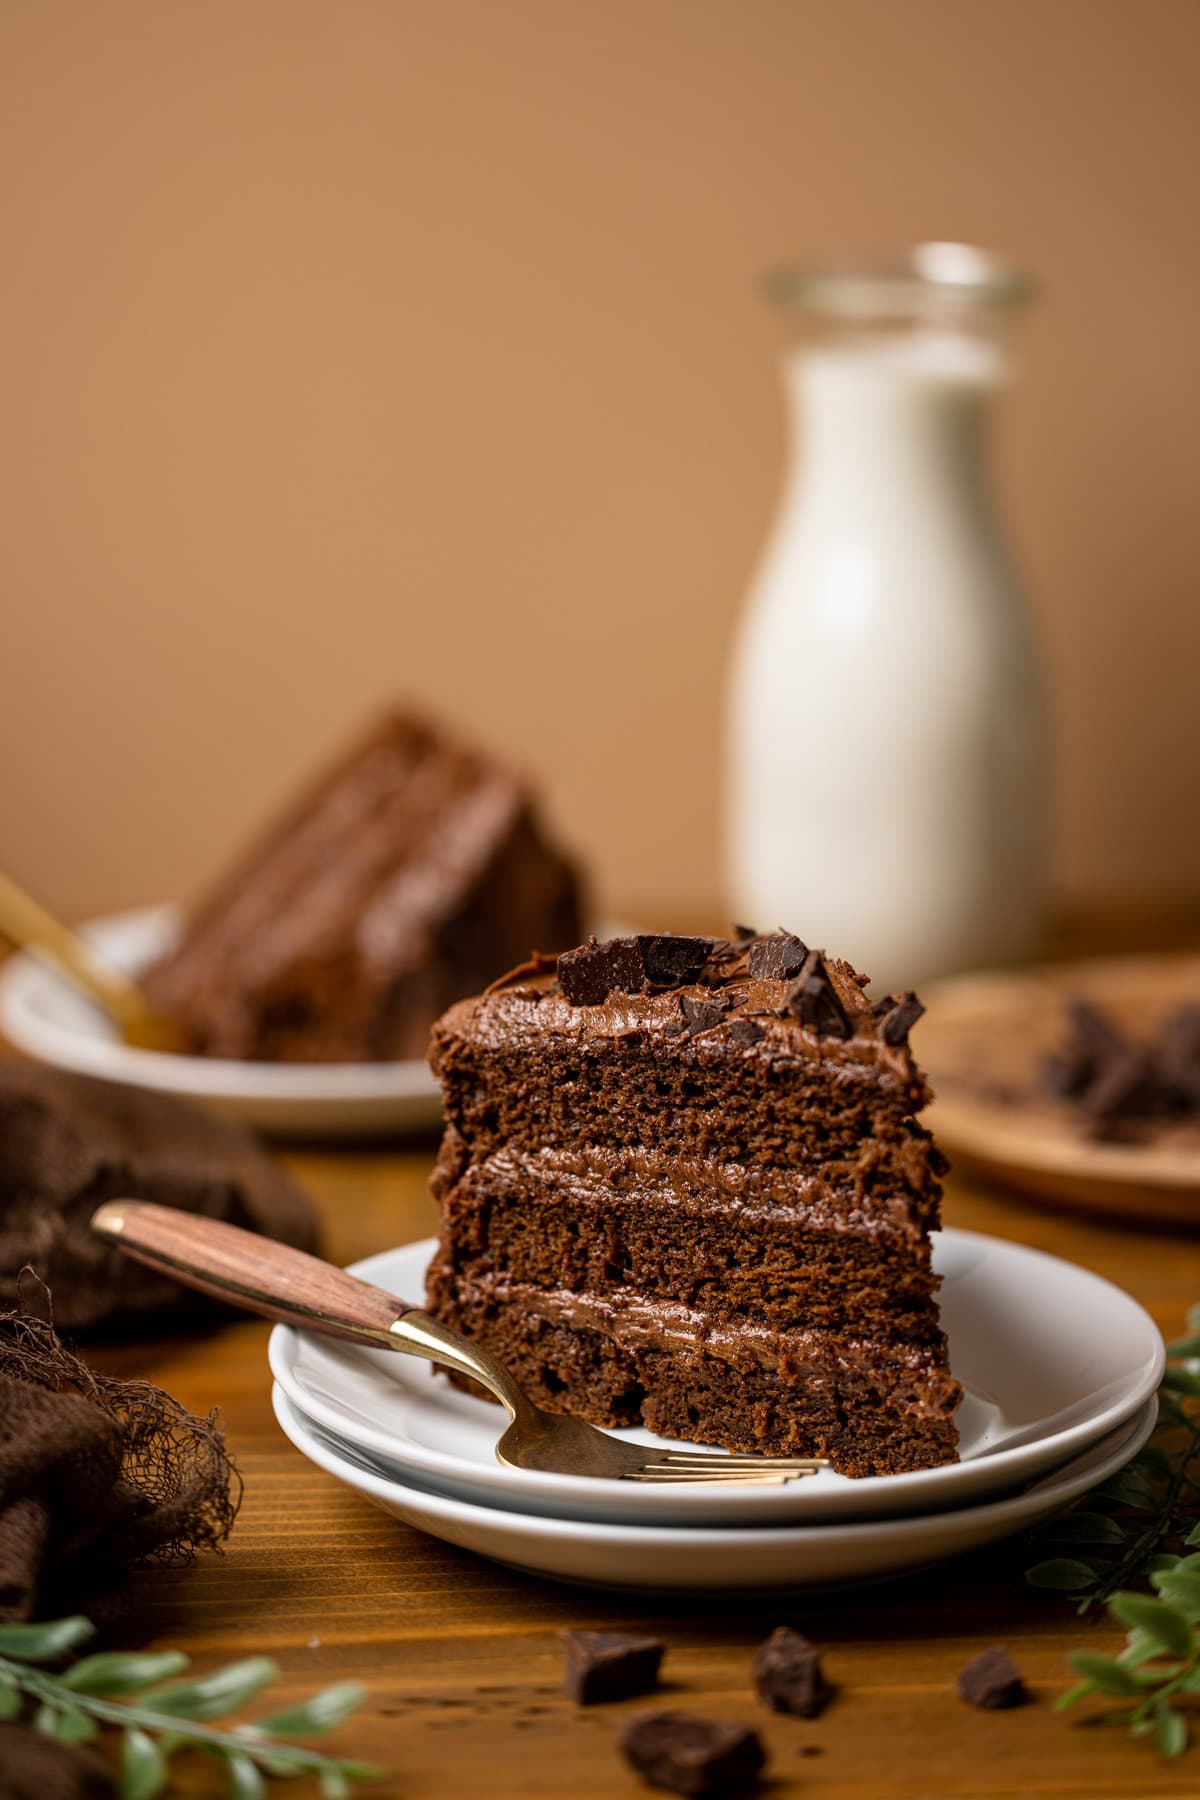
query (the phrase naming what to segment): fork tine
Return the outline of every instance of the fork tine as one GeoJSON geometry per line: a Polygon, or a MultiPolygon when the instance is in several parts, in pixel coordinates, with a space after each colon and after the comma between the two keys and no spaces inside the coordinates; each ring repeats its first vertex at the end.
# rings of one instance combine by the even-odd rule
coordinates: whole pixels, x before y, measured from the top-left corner
{"type": "Polygon", "coordinates": [[[663,1453],[663,1461],[670,1466],[679,1467],[725,1468],[732,1467],[765,1471],[780,1470],[802,1470],[812,1472],[830,1466],[826,1458],[768,1457],[749,1454],[735,1454],[718,1458],[706,1454],[668,1451],[663,1453]]]}
{"type": "Polygon", "coordinates": [[[674,1470],[658,1465],[627,1473],[621,1479],[659,1484],[754,1485],[786,1485],[790,1480],[802,1478],[808,1471],[798,1472],[794,1475],[778,1473],[758,1474],[731,1471],[727,1473],[674,1470]]]}

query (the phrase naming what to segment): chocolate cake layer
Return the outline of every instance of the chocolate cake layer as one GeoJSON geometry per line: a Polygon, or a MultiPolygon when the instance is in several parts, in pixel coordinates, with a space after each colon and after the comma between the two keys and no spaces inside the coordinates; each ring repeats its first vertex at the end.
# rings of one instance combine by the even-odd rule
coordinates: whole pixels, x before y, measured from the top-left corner
{"type": "Polygon", "coordinates": [[[548,1292],[499,1279],[483,1282],[456,1281],[434,1266],[428,1299],[438,1316],[499,1356],[539,1405],[614,1428],[640,1423],[665,1436],[740,1451],[829,1456],[842,1474],[862,1476],[938,1465],[954,1458],[957,1438],[953,1418],[962,1391],[946,1369],[942,1342],[921,1344],[833,1332],[778,1332],[732,1320],[715,1325],[708,1314],[633,1295],[607,1300],[566,1291],[548,1292]]]}
{"type": "Polygon", "coordinates": [[[578,885],[571,865],[546,841],[525,783],[515,772],[413,716],[400,714],[387,719],[302,796],[193,914],[181,945],[146,977],[154,1003],[181,1021],[196,1053],[245,1059],[331,1061],[424,1057],[431,1023],[452,1001],[481,987],[535,944],[549,951],[575,940],[579,929],[578,885]]]}
{"type": "Polygon", "coordinates": [[[759,1185],[735,1178],[744,1172],[711,1162],[682,1169],[657,1153],[545,1151],[532,1155],[503,1150],[469,1166],[459,1180],[448,1179],[445,1161],[433,1184],[442,1205],[443,1239],[456,1271],[466,1276],[494,1274],[525,1283],[601,1295],[628,1287],[778,1326],[867,1327],[883,1316],[893,1332],[926,1340],[940,1336],[928,1241],[901,1199],[870,1205],[807,1191],[818,1184],[784,1174],[759,1185]]]}
{"type": "Polygon", "coordinates": [[[439,1021],[430,1056],[443,1085],[448,1127],[433,1186],[443,1208],[439,1250],[429,1273],[428,1302],[437,1314],[493,1348],[544,1403],[607,1424],[642,1422],[668,1434],[733,1448],[827,1454],[848,1475],[927,1466],[953,1458],[959,1388],[949,1371],[937,1314],[928,1232],[937,1226],[943,1159],[914,1116],[930,1095],[906,1040],[921,1005],[911,994],[869,1003],[861,976],[790,936],[741,934],[736,941],[647,935],[533,960],[439,1021]]]}

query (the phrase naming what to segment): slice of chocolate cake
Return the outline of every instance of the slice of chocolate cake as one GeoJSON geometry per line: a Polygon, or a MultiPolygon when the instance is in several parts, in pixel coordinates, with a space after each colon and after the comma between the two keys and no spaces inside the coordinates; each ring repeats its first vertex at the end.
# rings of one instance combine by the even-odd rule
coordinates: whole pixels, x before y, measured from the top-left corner
{"type": "Polygon", "coordinates": [[[527,786],[515,772],[409,713],[389,716],[321,778],[231,872],[191,920],[181,944],[145,980],[153,1003],[183,1024],[195,1053],[240,1059],[347,1062],[425,1057],[431,1023],[456,999],[476,991],[536,945],[547,951],[575,942],[580,930],[577,879],[571,864],[545,839],[527,786]]]}
{"type": "Polygon", "coordinates": [[[827,1456],[844,1475],[912,1470],[954,1460],[959,1386],[948,1371],[928,1235],[938,1223],[941,1157],[915,1116],[930,1096],[906,1039],[921,1006],[911,995],[869,1004],[861,976],[789,935],[743,935],[732,941],[662,935],[613,940],[530,962],[448,1013],[434,1031],[431,1061],[442,1083],[448,1125],[433,1184],[441,1209],[440,1244],[428,1277],[427,1304],[439,1317],[495,1351],[542,1405],[612,1427],[643,1423],[663,1435],[740,1450],[827,1456]]]}

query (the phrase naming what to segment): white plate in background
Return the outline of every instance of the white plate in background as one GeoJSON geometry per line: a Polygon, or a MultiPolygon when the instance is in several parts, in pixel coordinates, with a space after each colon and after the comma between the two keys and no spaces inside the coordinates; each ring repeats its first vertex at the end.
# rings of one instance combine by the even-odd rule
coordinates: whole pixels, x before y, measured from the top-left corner
{"type": "MultiPolygon", "coordinates": [[[[500,1408],[457,1390],[420,1359],[276,1326],[267,1351],[273,1376],[295,1408],[334,1438],[389,1468],[397,1479],[476,1503],[561,1518],[724,1526],[926,1514],[970,1504],[1038,1478],[1128,1422],[1154,1397],[1165,1361],[1161,1335],[1144,1309],[1115,1285],[1073,1264],[1023,1245],[950,1228],[934,1237],[934,1263],[944,1279],[939,1298],[953,1369],[968,1391],[959,1415],[961,1461],[914,1473],[852,1480],[827,1471],[777,1487],[660,1486],[514,1470],[498,1463],[493,1449],[506,1421],[500,1408]]],[[[353,1264],[351,1272],[411,1302],[420,1302],[433,1241],[429,1238],[353,1264]]],[[[614,1435],[659,1446],[667,1441],[635,1428],[614,1435]]]]}
{"type": "Polygon", "coordinates": [[[294,1407],[277,1383],[272,1393],[276,1417],[286,1436],[310,1461],[404,1523],[457,1546],[526,1573],[613,1590],[687,1591],[796,1589],[898,1574],[976,1549],[1041,1522],[1122,1467],[1146,1443],[1157,1418],[1157,1399],[1151,1399],[1127,1422],[1018,1495],[927,1516],[753,1529],[636,1525],[549,1517],[468,1502],[397,1480],[331,1437],[294,1407]]]}

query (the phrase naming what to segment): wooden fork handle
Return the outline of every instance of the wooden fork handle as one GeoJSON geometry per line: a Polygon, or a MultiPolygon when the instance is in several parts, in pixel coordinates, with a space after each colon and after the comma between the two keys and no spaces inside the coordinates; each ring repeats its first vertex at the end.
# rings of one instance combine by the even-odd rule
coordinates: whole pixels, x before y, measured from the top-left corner
{"type": "Polygon", "coordinates": [[[397,1347],[388,1335],[395,1322],[418,1308],[315,1257],[265,1237],[213,1219],[133,1199],[119,1199],[103,1203],[91,1218],[92,1227],[98,1234],[138,1260],[188,1285],[237,1307],[292,1325],[378,1346],[397,1347]]]}

